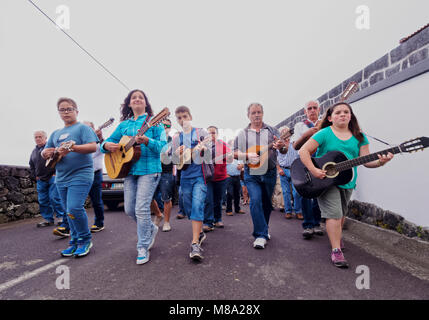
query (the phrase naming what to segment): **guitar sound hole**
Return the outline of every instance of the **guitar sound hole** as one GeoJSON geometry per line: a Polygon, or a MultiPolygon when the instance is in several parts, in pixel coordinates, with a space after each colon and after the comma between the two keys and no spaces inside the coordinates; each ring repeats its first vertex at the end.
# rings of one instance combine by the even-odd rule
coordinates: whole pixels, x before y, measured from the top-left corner
{"type": "Polygon", "coordinates": [[[326,176],[331,177],[335,176],[338,172],[335,165],[333,164],[329,164],[323,169],[326,170],[326,176]]]}

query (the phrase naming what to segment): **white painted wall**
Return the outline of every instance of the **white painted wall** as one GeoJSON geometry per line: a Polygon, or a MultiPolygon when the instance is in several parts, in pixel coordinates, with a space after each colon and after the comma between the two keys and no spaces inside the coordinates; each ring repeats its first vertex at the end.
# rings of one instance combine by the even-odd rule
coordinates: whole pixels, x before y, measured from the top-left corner
{"type": "MultiPolygon", "coordinates": [[[[392,161],[383,167],[375,169],[369,169],[362,166],[358,167],[358,176],[357,187],[353,195],[353,199],[374,204],[382,208],[399,214],[409,221],[421,226],[429,226],[429,147],[422,152],[397,154],[392,161]]],[[[426,73],[367,97],[352,104],[353,110],[357,117],[363,131],[373,136],[392,144],[398,144],[416,137],[425,136],[429,137],[429,72],[426,73]]],[[[387,149],[389,147],[370,138],[370,152],[387,149]]]]}

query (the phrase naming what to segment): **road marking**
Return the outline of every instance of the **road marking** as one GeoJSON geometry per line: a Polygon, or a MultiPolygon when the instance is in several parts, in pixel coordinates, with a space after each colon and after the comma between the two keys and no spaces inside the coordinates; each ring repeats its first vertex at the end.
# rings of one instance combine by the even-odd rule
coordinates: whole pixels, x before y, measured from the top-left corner
{"type": "Polygon", "coordinates": [[[67,260],[62,258],[58,260],[44,266],[32,271],[26,272],[20,276],[12,280],[6,282],[2,284],[0,284],[0,292],[1,292],[10,288],[18,284],[34,277],[56,266],[64,263],[68,261],[67,260]]]}

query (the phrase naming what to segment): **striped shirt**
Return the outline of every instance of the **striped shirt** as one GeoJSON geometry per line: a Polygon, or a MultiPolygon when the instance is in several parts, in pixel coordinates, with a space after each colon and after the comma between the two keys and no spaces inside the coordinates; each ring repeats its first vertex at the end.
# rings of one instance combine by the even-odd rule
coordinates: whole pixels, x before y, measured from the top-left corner
{"type": "Polygon", "coordinates": [[[288,152],[285,154],[280,153],[277,149],[277,160],[281,168],[282,167],[290,167],[294,160],[298,158],[299,156],[298,152],[293,148],[293,144],[291,143],[289,143],[288,152]]]}

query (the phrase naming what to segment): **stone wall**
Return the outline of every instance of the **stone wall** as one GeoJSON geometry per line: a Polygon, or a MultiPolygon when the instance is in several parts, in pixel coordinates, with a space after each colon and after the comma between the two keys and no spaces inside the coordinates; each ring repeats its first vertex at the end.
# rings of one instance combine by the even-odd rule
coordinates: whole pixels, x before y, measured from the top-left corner
{"type": "Polygon", "coordinates": [[[352,219],[360,221],[386,229],[393,230],[408,237],[422,240],[429,241],[429,227],[422,227],[406,220],[400,215],[376,206],[373,204],[352,200],[349,204],[347,216],[352,219]]]}
{"type": "MultiPolygon", "coordinates": [[[[319,103],[321,107],[321,115],[330,106],[336,103],[347,86],[351,82],[356,82],[360,85],[358,92],[366,90],[371,93],[375,93],[369,89],[376,86],[380,87],[380,83],[384,82],[388,84],[385,88],[400,82],[407,80],[410,76],[408,75],[402,79],[397,76],[402,73],[405,75],[410,68],[415,68],[419,65],[424,66],[424,70],[418,70],[411,76],[415,76],[422,72],[427,72],[425,62],[429,62],[429,25],[377,60],[356,73],[333,88],[323,94],[316,99],[319,103]],[[400,79],[397,81],[390,81],[395,77],[400,79]]],[[[275,126],[279,128],[286,125],[292,129],[296,123],[306,119],[302,108],[275,126]]],[[[349,101],[354,101],[354,96],[360,96],[361,99],[365,97],[356,93],[349,101]]]]}
{"type": "Polygon", "coordinates": [[[29,167],[15,166],[8,166],[0,165],[0,223],[4,223],[21,219],[34,217],[39,215],[39,209],[38,198],[36,188],[36,182],[30,179],[30,172],[29,167]]]}

